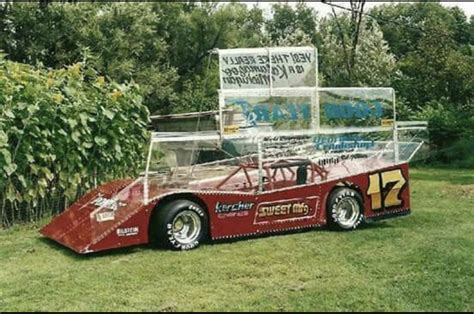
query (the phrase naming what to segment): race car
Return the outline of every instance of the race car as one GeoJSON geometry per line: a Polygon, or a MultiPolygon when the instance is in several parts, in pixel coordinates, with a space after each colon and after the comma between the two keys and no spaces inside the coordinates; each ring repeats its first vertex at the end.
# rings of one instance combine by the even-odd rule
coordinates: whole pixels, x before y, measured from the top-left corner
{"type": "Polygon", "coordinates": [[[317,86],[317,53],[314,47],[287,47],[281,48],[236,49],[219,51],[221,83],[217,129],[213,131],[156,132],[152,134],[144,173],[136,179],[112,181],[89,192],[40,230],[42,234],[81,254],[148,243],[177,250],[191,250],[207,240],[239,238],[325,226],[335,230],[352,230],[369,221],[410,214],[408,163],[423,145],[424,141],[405,134],[426,129],[426,122],[396,122],[394,90],[390,88],[321,88],[317,86]]]}
{"type": "MultiPolygon", "coordinates": [[[[322,166],[314,159],[301,157],[265,158],[260,161],[256,155],[250,155],[189,166],[164,167],[161,163],[156,172],[148,170],[147,175],[134,180],[121,180],[106,184],[88,193],[41,230],[42,234],[80,253],[87,253],[128,246],[149,243],[174,249],[188,250],[196,247],[205,240],[229,239],[323,226],[338,230],[351,230],[368,221],[410,214],[408,163],[393,164],[381,158],[350,159],[330,165],[322,166]]],[[[168,156],[174,154],[161,146],[157,152],[168,156]]],[[[174,144],[175,156],[186,157],[186,153],[178,150],[174,144]]],[[[160,157],[161,161],[169,162],[169,158],[160,157]]]]}

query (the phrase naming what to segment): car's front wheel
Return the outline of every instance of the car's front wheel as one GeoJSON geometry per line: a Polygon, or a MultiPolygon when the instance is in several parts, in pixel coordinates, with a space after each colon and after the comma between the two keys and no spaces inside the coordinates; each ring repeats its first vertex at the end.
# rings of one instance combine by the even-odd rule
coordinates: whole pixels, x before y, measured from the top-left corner
{"type": "Polygon", "coordinates": [[[152,242],[160,246],[180,250],[189,250],[197,247],[207,237],[208,221],[206,212],[197,204],[188,200],[174,200],[157,209],[159,211],[152,218],[153,220],[150,226],[151,230],[150,234],[152,242]]]}
{"type": "Polygon", "coordinates": [[[327,217],[329,228],[337,230],[352,230],[358,227],[363,219],[363,201],[359,192],[353,189],[345,187],[337,188],[329,195],[327,205],[327,217]]]}

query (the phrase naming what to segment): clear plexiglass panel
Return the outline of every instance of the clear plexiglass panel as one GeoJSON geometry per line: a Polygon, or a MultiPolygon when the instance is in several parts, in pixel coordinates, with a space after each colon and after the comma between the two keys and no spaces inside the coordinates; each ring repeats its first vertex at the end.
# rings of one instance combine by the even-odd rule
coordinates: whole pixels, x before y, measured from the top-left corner
{"type": "Polygon", "coordinates": [[[319,90],[320,120],[321,127],[392,127],[395,119],[395,101],[393,88],[325,88],[319,90]]]}

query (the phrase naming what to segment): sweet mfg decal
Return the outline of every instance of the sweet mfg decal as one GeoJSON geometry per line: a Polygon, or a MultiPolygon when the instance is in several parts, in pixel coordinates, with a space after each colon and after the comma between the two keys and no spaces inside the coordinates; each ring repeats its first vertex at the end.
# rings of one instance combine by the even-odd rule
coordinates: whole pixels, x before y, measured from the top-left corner
{"type": "Polygon", "coordinates": [[[316,214],[319,201],[319,197],[316,196],[312,197],[286,200],[275,202],[267,202],[259,204],[256,213],[254,223],[257,224],[276,223],[291,220],[306,219],[314,217],[316,214]]]}

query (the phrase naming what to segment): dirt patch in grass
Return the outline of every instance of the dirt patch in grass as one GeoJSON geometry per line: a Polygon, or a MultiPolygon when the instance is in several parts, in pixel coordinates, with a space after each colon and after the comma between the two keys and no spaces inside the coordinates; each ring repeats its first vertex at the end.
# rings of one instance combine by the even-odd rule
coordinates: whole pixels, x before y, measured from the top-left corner
{"type": "Polygon", "coordinates": [[[443,195],[447,196],[449,195],[458,197],[463,198],[474,199],[474,184],[470,184],[472,185],[462,185],[448,186],[443,189],[443,195]]]}

